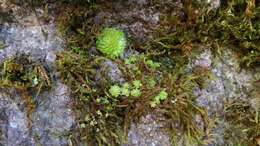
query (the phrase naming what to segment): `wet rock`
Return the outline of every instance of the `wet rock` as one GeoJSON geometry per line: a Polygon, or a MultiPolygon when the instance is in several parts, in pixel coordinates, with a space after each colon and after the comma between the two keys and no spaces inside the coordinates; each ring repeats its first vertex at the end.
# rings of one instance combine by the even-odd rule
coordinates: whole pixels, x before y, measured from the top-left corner
{"type": "Polygon", "coordinates": [[[163,129],[166,125],[166,124],[164,121],[166,120],[162,118],[164,117],[159,117],[153,114],[149,114],[141,118],[141,120],[137,123],[132,123],[128,134],[128,144],[124,145],[127,146],[171,146],[170,139],[169,137],[163,129]]]}

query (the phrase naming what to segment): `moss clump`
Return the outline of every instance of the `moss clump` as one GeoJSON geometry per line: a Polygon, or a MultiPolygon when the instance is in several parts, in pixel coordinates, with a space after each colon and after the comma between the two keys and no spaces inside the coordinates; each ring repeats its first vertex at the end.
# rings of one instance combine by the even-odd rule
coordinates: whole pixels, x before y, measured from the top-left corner
{"type": "Polygon", "coordinates": [[[1,94],[9,93],[11,94],[15,93],[13,91],[20,96],[19,100],[21,105],[25,111],[26,115],[30,120],[32,115],[36,107],[36,104],[33,97],[37,96],[43,91],[47,90],[51,88],[51,79],[49,76],[49,74],[43,65],[40,64],[32,61],[28,59],[28,56],[24,55],[19,55],[19,56],[12,58],[7,59],[1,63],[0,64],[0,88],[1,94]]]}
{"type": "Polygon", "coordinates": [[[107,57],[112,58],[118,57],[124,50],[126,46],[126,39],[124,34],[123,31],[120,30],[115,28],[106,28],[104,29],[103,29],[100,35],[98,38],[96,43],[97,49],[107,56],[107,57]]]}
{"type": "Polygon", "coordinates": [[[32,61],[26,58],[29,56],[22,55],[14,58],[8,59],[4,61],[4,62],[0,64],[0,77],[1,75],[0,84],[0,88],[10,88],[15,87],[24,88],[24,90],[34,89],[35,91],[39,91],[44,88],[48,88],[51,87],[51,80],[48,74],[46,69],[42,65],[38,64],[36,66],[34,61],[33,63],[32,61]]]}

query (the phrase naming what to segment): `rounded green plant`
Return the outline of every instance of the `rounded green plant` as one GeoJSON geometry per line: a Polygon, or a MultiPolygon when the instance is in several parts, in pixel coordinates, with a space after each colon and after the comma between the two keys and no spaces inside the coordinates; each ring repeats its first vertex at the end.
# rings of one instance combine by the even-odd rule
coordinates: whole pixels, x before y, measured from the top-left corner
{"type": "Polygon", "coordinates": [[[162,102],[160,101],[165,101],[163,100],[167,99],[168,95],[168,93],[163,90],[161,91],[160,92],[160,93],[154,97],[152,102],[150,103],[151,107],[156,107],[156,105],[158,105],[162,102]]]}
{"type": "Polygon", "coordinates": [[[140,80],[134,80],[133,82],[134,88],[139,89],[142,85],[140,80]]]}
{"type": "Polygon", "coordinates": [[[130,94],[130,85],[128,83],[124,83],[121,89],[121,93],[122,92],[121,94],[124,96],[127,96],[127,98],[130,94]]]}
{"type": "Polygon", "coordinates": [[[131,90],[130,94],[132,95],[130,96],[137,97],[141,96],[141,91],[138,89],[134,89],[132,90],[131,90]]]}
{"type": "Polygon", "coordinates": [[[114,85],[110,87],[109,92],[113,97],[118,97],[121,93],[121,88],[119,86],[115,85],[114,85]]]}
{"type": "Polygon", "coordinates": [[[97,39],[96,44],[97,49],[108,57],[111,58],[115,58],[122,54],[126,46],[126,38],[124,33],[122,30],[115,28],[104,28],[101,32],[97,39]]]}

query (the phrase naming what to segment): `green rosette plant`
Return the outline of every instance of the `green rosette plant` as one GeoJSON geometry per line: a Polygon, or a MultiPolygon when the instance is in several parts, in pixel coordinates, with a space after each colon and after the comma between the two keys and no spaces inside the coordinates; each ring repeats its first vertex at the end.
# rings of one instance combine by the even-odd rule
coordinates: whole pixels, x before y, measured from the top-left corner
{"type": "Polygon", "coordinates": [[[124,33],[122,30],[115,28],[104,28],[101,32],[101,33],[98,37],[96,42],[96,46],[98,50],[108,57],[113,59],[117,57],[121,54],[122,54],[126,46],[126,38],[124,33]]]}

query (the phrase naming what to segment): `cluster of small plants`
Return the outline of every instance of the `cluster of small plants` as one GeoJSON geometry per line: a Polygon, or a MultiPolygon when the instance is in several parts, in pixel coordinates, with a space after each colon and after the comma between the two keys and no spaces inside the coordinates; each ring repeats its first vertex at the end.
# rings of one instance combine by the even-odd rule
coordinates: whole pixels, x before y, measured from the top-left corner
{"type": "MultiPolygon", "coordinates": [[[[141,116],[156,109],[168,119],[173,123],[178,123],[184,138],[192,139],[192,144],[196,145],[200,145],[204,144],[203,137],[209,123],[206,110],[196,104],[196,98],[193,94],[194,87],[198,87],[202,88],[206,86],[204,80],[210,78],[210,71],[201,69],[197,72],[188,72],[185,68],[188,62],[188,58],[192,56],[195,51],[196,45],[203,44],[210,47],[215,54],[219,55],[226,49],[222,46],[227,46],[238,51],[242,57],[241,64],[248,67],[256,65],[259,61],[259,21],[259,9],[252,0],[247,1],[230,1],[223,4],[218,10],[212,11],[206,11],[203,6],[199,12],[196,8],[197,5],[184,2],[185,11],[187,19],[179,21],[174,32],[169,34],[163,34],[157,38],[137,47],[127,47],[126,37],[122,30],[115,28],[108,28],[101,26],[93,27],[89,28],[89,21],[86,26],[76,29],[76,33],[71,37],[73,44],[69,46],[70,50],[65,51],[58,56],[57,67],[62,80],[72,88],[74,95],[78,100],[77,104],[81,114],[79,123],[82,140],[89,142],[93,142],[92,145],[121,145],[124,138],[122,138],[125,129],[129,128],[129,121],[136,120],[141,116]],[[99,58],[108,58],[115,62],[122,72],[125,80],[123,84],[106,82],[100,86],[95,85],[95,76],[96,68],[100,65],[99,58]],[[131,49],[138,50],[132,55],[123,59],[119,57],[127,50],[131,49]],[[193,119],[198,115],[202,117],[204,125],[202,130],[193,119]],[[93,56],[88,54],[89,49],[94,46],[100,52],[93,56]]],[[[179,131],[173,125],[168,128],[174,145],[179,131]]],[[[252,138],[253,129],[245,135],[247,138],[241,140],[244,145],[252,143],[245,139],[252,138]]],[[[256,128],[260,127],[252,121],[252,127],[256,128]]],[[[83,9],[88,12],[94,9],[83,9]]],[[[86,18],[92,22],[92,18],[86,18]]]]}
{"type": "MultiPolygon", "coordinates": [[[[57,18],[63,30],[67,35],[68,49],[57,55],[56,67],[58,71],[58,77],[72,89],[72,93],[75,98],[75,104],[78,115],[78,122],[79,130],[80,140],[85,141],[91,145],[122,145],[130,122],[136,120],[143,115],[156,110],[172,123],[168,128],[173,142],[175,144],[178,134],[183,132],[184,138],[191,139],[193,145],[204,145],[205,133],[210,135],[207,130],[209,123],[206,112],[203,108],[196,105],[196,98],[193,94],[194,87],[205,87],[204,80],[210,76],[208,71],[201,69],[197,72],[187,72],[185,68],[188,62],[188,58],[192,56],[197,44],[209,46],[215,54],[220,55],[228,47],[237,51],[242,66],[249,67],[259,66],[260,59],[260,47],[259,43],[260,37],[260,9],[259,2],[254,0],[241,0],[221,1],[221,7],[216,10],[208,11],[207,7],[201,7],[195,2],[183,1],[185,19],[174,21],[176,28],[173,32],[165,34],[159,30],[158,38],[153,39],[140,46],[127,47],[127,39],[124,31],[119,28],[93,25],[95,20],[90,16],[97,8],[94,0],[60,0],[59,5],[62,9],[62,16],[57,18]],[[125,82],[121,84],[117,84],[107,81],[100,85],[96,85],[95,74],[104,57],[115,62],[124,74],[125,82]],[[120,58],[125,51],[131,49],[138,51],[124,59],[120,58]],[[202,117],[204,128],[200,128],[194,119],[198,115],[202,117]],[[93,56],[89,52],[91,47],[96,48],[99,53],[93,56]],[[62,4],[71,5],[72,9],[65,9],[68,13],[64,13],[62,4]],[[68,30],[74,30],[73,35],[67,34],[68,30]],[[76,18],[83,19],[79,23],[76,18]],[[178,125],[179,132],[174,124],[178,125]]],[[[35,96],[42,90],[51,86],[51,80],[45,67],[40,64],[36,65],[31,63],[25,56],[7,60],[1,64],[1,79],[0,84],[1,88],[16,88],[23,91],[36,91],[35,96]]],[[[258,111],[251,109],[249,103],[241,101],[229,103],[225,110],[226,120],[230,121],[230,131],[233,135],[226,131],[224,137],[231,140],[231,145],[254,145],[253,139],[259,138],[259,118],[258,111]]],[[[34,0],[30,1],[25,1],[33,7],[37,7],[47,4],[47,1],[34,0]]],[[[0,49],[5,47],[0,41],[0,49]]],[[[172,22],[171,18],[165,21],[172,22]]]]}
{"type": "Polygon", "coordinates": [[[124,83],[121,87],[117,85],[114,85],[110,87],[109,92],[113,97],[123,96],[128,97],[130,96],[135,97],[139,97],[141,95],[141,91],[140,89],[142,85],[140,80],[137,80],[133,81],[132,85],[128,84],[130,83],[124,83]]]}
{"type": "Polygon", "coordinates": [[[166,100],[168,95],[167,92],[166,93],[163,89],[162,91],[160,91],[158,95],[154,96],[153,101],[149,104],[151,104],[151,107],[157,107],[155,106],[159,104],[163,101],[166,100]]]}

